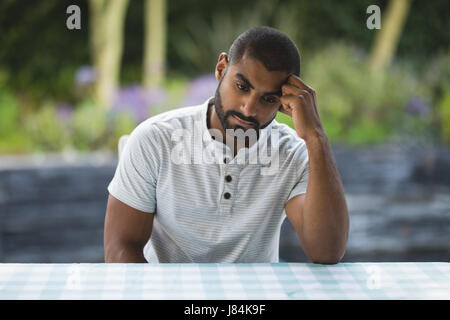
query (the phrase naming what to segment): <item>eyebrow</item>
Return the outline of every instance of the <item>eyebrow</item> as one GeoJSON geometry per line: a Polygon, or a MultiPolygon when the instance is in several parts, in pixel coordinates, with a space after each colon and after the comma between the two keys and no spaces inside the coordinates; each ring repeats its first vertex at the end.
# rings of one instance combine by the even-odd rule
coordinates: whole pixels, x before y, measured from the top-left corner
{"type": "MultiPolygon", "coordinates": [[[[254,87],[246,77],[240,73],[236,73],[236,77],[237,77],[248,85],[250,88],[255,89],[254,87]]],[[[266,92],[263,94],[264,96],[271,95],[282,96],[282,92],[281,90],[277,90],[277,91],[270,92],[266,92]]]]}

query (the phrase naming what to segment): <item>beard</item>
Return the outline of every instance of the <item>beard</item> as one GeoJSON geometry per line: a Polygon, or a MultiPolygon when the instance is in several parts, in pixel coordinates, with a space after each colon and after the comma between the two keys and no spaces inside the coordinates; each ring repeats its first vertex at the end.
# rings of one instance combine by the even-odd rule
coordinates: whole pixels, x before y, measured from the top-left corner
{"type": "Polygon", "coordinates": [[[225,133],[227,129],[237,130],[235,129],[241,129],[245,132],[247,130],[254,129],[256,132],[259,139],[259,133],[260,129],[263,129],[269,125],[273,121],[276,116],[276,113],[271,120],[264,124],[265,125],[260,126],[258,121],[253,118],[248,118],[238,112],[231,110],[224,112],[220,91],[221,83],[225,76],[224,76],[219,83],[215,93],[214,102],[214,106],[215,110],[223,129],[225,133]],[[246,129],[241,126],[237,125],[233,126],[230,124],[229,119],[232,115],[238,116],[240,118],[246,121],[252,122],[254,124],[252,128],[246,129]]]}

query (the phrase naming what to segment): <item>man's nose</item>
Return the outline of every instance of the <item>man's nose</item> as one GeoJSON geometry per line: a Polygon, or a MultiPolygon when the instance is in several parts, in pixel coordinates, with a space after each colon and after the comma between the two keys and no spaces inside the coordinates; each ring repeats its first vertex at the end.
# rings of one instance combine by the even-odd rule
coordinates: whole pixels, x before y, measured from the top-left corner
{"type": "Polygon", "coordinates": [[[256,116],[257,106],[258,100],[256,95],[252,95],[248,97],[243,102],[243,103],[241,107],[242,114],[249,118],[252,117],[254,118],[256,116]]]}

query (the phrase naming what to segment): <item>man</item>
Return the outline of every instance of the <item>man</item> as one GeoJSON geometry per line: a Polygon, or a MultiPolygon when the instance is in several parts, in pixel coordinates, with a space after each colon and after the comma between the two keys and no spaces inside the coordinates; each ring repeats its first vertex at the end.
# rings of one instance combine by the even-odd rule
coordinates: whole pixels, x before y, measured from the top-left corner
{"type": "Polygon", "coordinates": [[[326,134],[322,126],[317,109],[315,92],[300,79],[300,58],[297,47],[286,35],[275,29],[267,27],[258,27],[247,30],[234,41],[228,54],[221,53],[214,73],[219,83],[214,97],[201,105],[172,110],[148,119],[137,126],[130,136],[121,156],[113,179],[108,187],[109,195],[105,223],[105,262],[193,262],[197,263],[210,262],[278,262],[280,228],[286,216],[295,228],[304,251],[312,263],[337,264],[344,255],[348,235],[349,219],[342,183],[333,158],[326,134]],[[292,117],[295,130],[273,119],[279,111],[292,117]],[[257,155],[270,154],[272,168],[267,168],[268,161],[251,161],[257,155]],[[248,132],[257,132],[256,139],[252,139],[248,132]]]}

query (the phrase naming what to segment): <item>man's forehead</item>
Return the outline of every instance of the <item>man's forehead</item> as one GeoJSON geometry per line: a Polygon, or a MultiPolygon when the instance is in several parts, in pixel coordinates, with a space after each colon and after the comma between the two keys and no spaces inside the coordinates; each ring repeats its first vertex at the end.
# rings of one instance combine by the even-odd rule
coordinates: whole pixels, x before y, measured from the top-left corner
{"type": "Polygon", "coordinates": [[[244,55],[238,63],[230,65],[230,73],[233,77],[242,79],[243,78],[247,80],[255,89],[265,91],[273,91],[280,90],[283,83],[285,83],[289,75],[287,72],[279,71],[271,71],[267,70],[263,63],[256,59],[244,55]]]}

